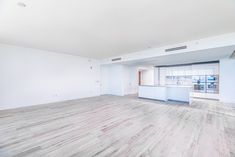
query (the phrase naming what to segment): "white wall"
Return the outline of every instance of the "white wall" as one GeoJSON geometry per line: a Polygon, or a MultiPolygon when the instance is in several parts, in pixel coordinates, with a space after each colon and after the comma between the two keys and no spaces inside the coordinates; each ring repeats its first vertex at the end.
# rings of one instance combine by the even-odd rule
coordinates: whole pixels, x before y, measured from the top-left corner
{"type": "Polygon", "coordinates": [[[138,91],[138,68],[134,66],[124,66],[124,95],[132,94],[136,94],[138,91]]]}
{"type": "Polygon", "coordinates": [[[138,87],[138,82],[137,78],[138,78],[137,72],[137,68],[135,67],[123,65],[110,65],[106,66],[102,66],[101,69],[101,81],[102,79],[101,88],[102,94],[108,94],[122,96],[126,95],[131,94],[137,93],[138,87]]]}
{"type": "Polygon", "coordinates": [[[235,59],[221,59],[220,62],[220,101],[230,103],[235,103],[235,59]]]}
{"type": "Polygon", "coordinates": [[[101,77],[101,95],[103,95],[108,94],[110,86],[109,88],[110,81],[109,83],[109,80],[110,76],[109,75],[109,67],[107,66],[102,66],[100,67],[101,77]]]}
{"type": "Polygon", "coordinates": [[[123,86],[124,80],[123,81],[124,76],[123,71],[123,66],[121,65],[110,65],[108,66],[102,66],[101,69],[101,80],[102,80],[101,84],[102,90],[102,94],[108,94],[122,96],[124,95],[124,84],[123,86]]]}
{"type": "Polygon", "coordinates": [[[97,60],[64,54],[62,54],[51,52],[34,49],[25,48],[0,44],[0,109],[15,108],[25,106],[40,104],[51,102],[81,98],[86,97],[96,96],[100,95],[100,64],[97,60]]]}

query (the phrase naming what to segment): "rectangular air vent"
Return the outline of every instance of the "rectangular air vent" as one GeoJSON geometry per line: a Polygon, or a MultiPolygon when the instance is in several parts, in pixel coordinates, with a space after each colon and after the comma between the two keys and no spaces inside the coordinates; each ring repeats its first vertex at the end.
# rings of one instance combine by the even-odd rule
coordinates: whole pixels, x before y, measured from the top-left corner
{"type": "Polygon", "coordinates": [[[113,58],[112,61],[117,61],[121,60],[121,58],[113,58]]]}
{"type": "Polygon", "coordinates": [[[165,48],[165,52],[170,52],[184,49],[187,49],[187,46],[179,46],[181,47],[177,47],[166,49],[165,48]]]}

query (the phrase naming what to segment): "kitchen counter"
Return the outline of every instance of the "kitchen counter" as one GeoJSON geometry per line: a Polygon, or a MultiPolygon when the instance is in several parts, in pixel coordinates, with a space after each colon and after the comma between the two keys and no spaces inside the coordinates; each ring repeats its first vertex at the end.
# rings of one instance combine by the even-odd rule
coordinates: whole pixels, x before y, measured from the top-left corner
{"type": "Polygon", "coordinates": [[[154,87],[179,87],[179,88],[183,87],[184,88],[185,87],[190,88],[193,86],[179,85],[139,85],[141,86],[154,87]]]}
{"type": "Polygon", "coordinates": [[[171,85],[162,86],[154,85],[155,86],[147,85],[142,85],[144,86],[139,86],[139,90],[138,95],[140,98],[145,98],[158,100],[165,101],[171,100],[175,101],[190,102],[190,96],[191,86],[187,86],[171,85]]]}

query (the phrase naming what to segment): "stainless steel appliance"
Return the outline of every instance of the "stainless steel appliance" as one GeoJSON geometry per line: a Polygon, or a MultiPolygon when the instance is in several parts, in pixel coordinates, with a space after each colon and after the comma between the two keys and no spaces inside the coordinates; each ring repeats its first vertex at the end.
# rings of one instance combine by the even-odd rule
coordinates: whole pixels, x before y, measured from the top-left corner
{"type": "Polygon", "coordinates": [[[217,75],[197,75],[192,77],[193,81],[193,88],[195,92],[214,93],[218,93],[219,91],[219,76],[217,75]]]}
{"type": "Polygon", "coordinates": [[[195,92],[205,92],[206,91],[205,82],[205,76],[199,75],[195,76],[192,77],[193,81],[193,88],[195,92]]]}
{"type": "Polygon", "coordinates": [[[206,91],[209,93],[218,93],[219,91],[219,86],[218,82],[219,84],[218,79],[219,79],[218,75],[209,75],[208,77],[207,75],[206,84],[206,91]]]}

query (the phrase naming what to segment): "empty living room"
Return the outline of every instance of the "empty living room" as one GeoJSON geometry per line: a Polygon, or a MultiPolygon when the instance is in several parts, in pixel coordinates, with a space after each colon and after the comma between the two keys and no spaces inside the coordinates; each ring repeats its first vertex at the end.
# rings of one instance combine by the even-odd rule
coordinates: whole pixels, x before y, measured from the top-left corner
{"type": "Polygon", "coordinates": [[[98,0],[0,0],[0,157],[235,157],[235,0],[230,0],[98,0]]]}

